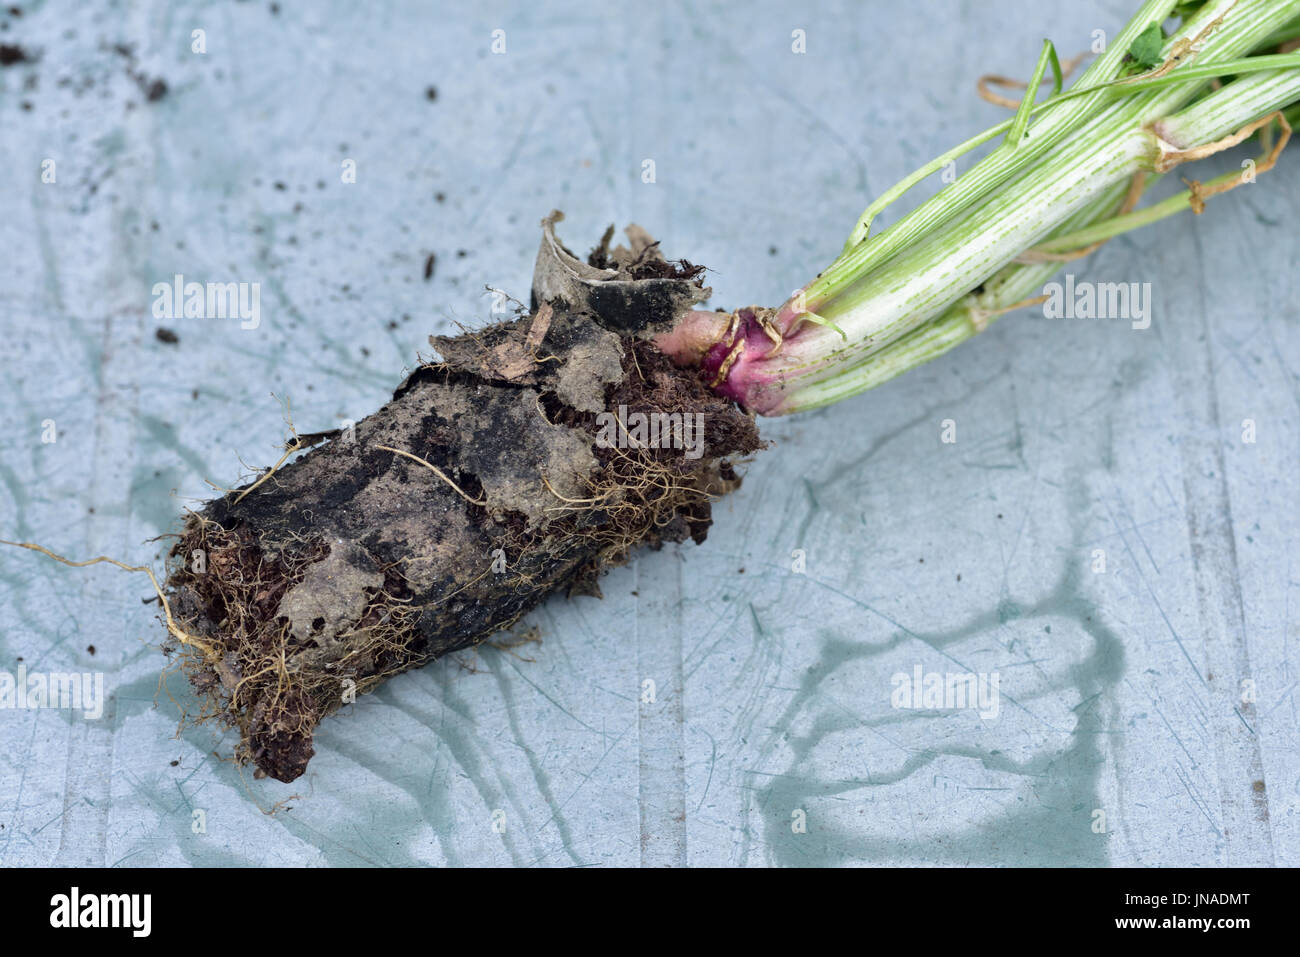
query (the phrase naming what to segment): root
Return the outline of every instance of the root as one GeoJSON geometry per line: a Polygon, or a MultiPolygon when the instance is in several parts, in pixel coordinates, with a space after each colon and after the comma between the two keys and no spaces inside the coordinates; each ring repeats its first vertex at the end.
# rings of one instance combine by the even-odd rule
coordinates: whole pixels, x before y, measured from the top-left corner
{"type": "MultiPolygon", "coordinates": [[[[379,587],[364,586],[364,608],[347,610],[347,617],[312,621],[283,602],[327,558],[345,572],[344,556],[330,557],[337,539],[295,523],[265,525],[191,513],[171,551],[172,567],[168,583],[181,625],[203,628],[203,652],[182,646],[179,664],[203,703],[193,725],[217,717],[240,732],[238,755],[282,781],[298,777],[312,754],[311,737],[321,719],[395,674],[510,628],[537,601],[524,599],[566,585],[573,591],[595,591],[594,580],[604,567],[621,563],[638,545],[705,537],[712,499],[727,490],[735,472],[711,458],[689,459],[681,450],[635,440],[624,431],[625,447],[593,447],[596,463],[579,491],[558,488],[540,471],[542,485],[554,499],[541,525],[501,518],[494,543],[508,558],[503,568],[469,567],[465,557],[440,553],[395,553],[384,563],[369,549],[360,559],[379,587]],[[492,619],[463,618],[487,600],[492,619]],[[465,631],[441,632],[460,619],[472,622],[465,631]],[[207,564],[186,563],[197,551],[207,564]],[[412,582],[441,581],[435,590],[412,582]],[[442,637],[428,638],[428,621],[442,637]]],[[[668,359],[647,344],[627,342],[623,384],[605,398],[609,405],[673,414],[705,410],[708,447],[745,453],[759,447],[752,421],[690,377],[683,379],[668,359]]],[[[413,460],[431,470],[459,499],[478,509],[486,504],[482,494],[457,485],[444,467],[396,447],[376,444],[369,447],[413,460]]],[[[596,416],[550,400],[545,419],[596,436],[596,416]]],[[[498,643],[494,647],[528,661],[515,649],[541,640],[534,630],[498,643]]],[[[328,587],[329,578],[312,578],[308,588],[328,587]]],[[[481,512],[472,521],[495,521],[481,512]]]]}
{"type": "Polygon", "coordinates": [[[561,504],[551,507],[548,511],[588,517],[591,526],[585,534],[600,545],[599,562],[618,564],[632,548],[685,515],[706,513],[709,502],[723,491],[720,486],[712,489],[688,468],[656,455],[657,450],[646,448],[620,449],[611,449],[604,477],[592,485],[589,496],[579,499],[562,496],[547,481],[546,485],[561,504]]]}
{"type": "Polygon", "coordinates": [[[535,663],[535,659],[518,654],[515,649],[531,644],[542,645],[540,629],[535,625],[526,629],[521,633],[508,639],[485,642],[490,647],[505,652],[526,663],[535,663]]]}
{"type": "MultiPolygon", "coordinates": [[[[1283,129],[1283,134],[1265,157],[1256,164],[1256,173],[1270,171],[1290,137],[1292,130],[1282,111],[1275,111],[1248,124],[1232,134],[1214,142],[1186,150],[1166,150],[1154,165],[1157,172],[1164,173],[1183,163],[1203,159],[1238,145],[1256,132],[1270,125],[1276,119],[1283,129]]],[[[1216,191],[1220,193],[1236,187],[1230,186],[1216,191]]]]}
{"type": "MultiPolygon", "coordinates": [[[[167,582],[176,595],[182,596],[194,619],[214,623],[216,634],[199,655],[184,647],[178,663],[203,703],[199,714],[185,717],[194,726],[218,716],[241,732],[239,758],[253,761],[283,780],[311,756],[310,738],[321,718],[421,659],[413,623],[418,613],[409,600],[384,588],[375,590],[357,620],[337,636],[338,653],[328,655],[311,636],[294,636],[286,619],[277,613],[283,595],[303,578],[308,568],[328,555],[329,546],[321,540],[298,535],[275,555],[268,555],[248,529],[228,530],[199,516],[191,516],[171,554],[174,559],[202,550],[207,567],[198,570],[183,564],[173,569],[167,582]]],[[[394,588],[400,588],[401,577],[388,568],[394,588]]]]}
{"type": "MultiPolygon", "coordinates": [[[[598,595],[598,575],[640,546],[703,540],[711,523],[711,499],[740,484],[730,461],[762,447],[752,418],[658,350],[650,341],[707,296],[695,265],[667,262],[642,230],[629,233],[634,249],[613,252],[619,266],[596,287],[579,275],[549,230],[549,219],[533,287],[537,309],[528,321],[524,303],[513,300],[520,317],[456,337],[433,337],[443,361],[423,363],[395,390],[391,401],[356,425],[356,439],[312,449],[339,432],[299,434],[285,402],[286,435],[279,461],[187,515],[167,554],[166,577],[103,556],[75,563],[29,543],[11,543],[77,566],[106,562],[149,575],[167,622],[165,675],[182,672],[198,700],[185,702],[181,728],[214,720],[239,732],[233,760],[286,783],[306,772],[319,721],[398,673],[479,644],[506,631],[555,591],[598,595]],[[622,421],[625,408],[647,417],[655,431],[648,438],[622,421]],[[615,410],[624,435],[611,435],[601,417],[615,410]],[[433,472],[431,482],[401,458],[433,472]]],[[[508,654],[541,641],[535,628],[495,644],[508,654]]],[[[776,348],[781,338],[765,327],[776,348]]]]}
{"type": "Polygon", "coordinates": [[[375,448],[390,452],[410,459],[424,466],[445,482],[464,499],[471,504],[481,506],[487,506],[486,500],[476,500],[466,492],[441,470],[424,459],[409,452],[382,445],[376,445],[375,448]]]}
{"type": "Polygon", "coordinates": [[[995,309],[972,309],[970,313],[970,321],[976,332],[983,332],[988,326],[991,320],[1002,315],[1019,309],[1041,304],[1046,302],[1050,298],[1049,294],[1036,297],[1028,298],[1012,304],[995,309]]]}
{"type": "Polygon", "coordinates": [[[238,493],[234,500],[236,504],[243,500],[246,496],[270,479],[281,466],[293,455],[305,448],[296,438],[292,442],[286,444],[284,453],[279,460],[264,473],[260,478],[238,493]]]}
{"type": "MultiPolygon", "coordinates": [[[[314,433],[305,436],[299,435],[292,420],[290,399],[286,399],[284,417],[293,438],[284,444],[284,453],[277,462],[268,469],[261,477],[238,493],[233,502],[237,504],[250,493],[270,479],[284,464],[292,456],[336,435],[337,431],[314,433]]],[[[226,493],[233,492],[233,489],[222,489],[213,485],[219,491],[226,493]]]]}
{"type": "Polygon", "coordinates": [[[1284,114],[1277,111],[1254,121],[1231,135],[1209,144],[1187,150],[1168,150],[1155,167],[1163,173],[1182,163],[1204,158],[1237,145],[1256,132],[1265,133],[1276,120],[1282,130],[1276,141],[1267,146],[1267,152],[1240,172],[1227,173],[1206,183],[1185,179],[1188,189],[1142,210],[1133,209],[1143,186],[1137,173],[1122,207],[1114,216],[1066,236],[1059,236],[1021,254],[1014,261],[1024,263],[1069,261],[1089,254],[1111,239],[1128,231],[1160,220],[1189,208],[1198,215],[1204,211],[1207,199],[1254,181],[1259,174],[1271,171],[1291,138],[1292,129],[1284,114]],[[1086,244],[1077,249],[1069,249],[1075,241],[1086,244]]]}
{"type": "MultiPolygon", "coordinates": [[[[1017,79],[995,74],[987,74],[978,78],[976,86],[978,95],[987,102],[1015,111],[1020,107],[1022,101],[1000,95],[988,87],[995,86],[1007,89],[1017,89],[1024,90],[1028,88],[1028,83],[1017,79]]],[[[1084,51],[1061,63],[1062,79],[1066,78],[1077,68],[1080,63],[1090,55],[1090,51],[1084,51]]],[[[1052,78],[1046,76],[1039,85],[1050,85],[1052,78]]]]}
{"type": "Polygon", "coordinates": [[[197,649],[204,654],[212,654],[212,646],[207,642],[185,631],[176,621],[172,613],[171,607],[152,569],[147,566],[131,566],[119,560],[104,555],[82,561],[74,561],[61,556],[38,544],[0,540],[0,544],[36,551],[70,567],[85,567],[101,563],[107,563],[132,573],[143,573],[147,575],[159,599],[168,632],[181,645],[197,649]]]}

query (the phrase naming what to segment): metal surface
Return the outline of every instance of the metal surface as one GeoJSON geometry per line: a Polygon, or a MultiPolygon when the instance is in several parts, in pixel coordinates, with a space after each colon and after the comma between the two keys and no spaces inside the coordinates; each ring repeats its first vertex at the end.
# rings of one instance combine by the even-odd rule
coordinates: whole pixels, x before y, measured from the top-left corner
{"type": "MultiPolygon", "coordinates": [[[[1084,279],[1152,283],[1152,327],[1016,313],[955,353],[840,407],[762,425],[774,447],[754,460],[742,490],[719,504],[709,542],[643,555],[603,580],[604,599],[553,600],[532,616],[543,644],[466,654],[398,678],[322,725],[309,774],[291,786],[257,780],[224,760],[234,740],[207,725],[173,736],[188,691],[176,676],[159,688],[161,630],[146,579],[103,566],[72,570],[31,554],[0,549],[0,668],[103,673],[111,699],[98,722],[55,709],[0,711],[0,864],[1300,864],[1298,716],[1300,355],[1296,236],[1300,157],[1285,156],[1277,171],[1189,216],[1117,240],[1069,270],[1084,279]],[[891,707],[892,676],[915,670],[1000,675],[999,714],[891,707]]],[[[584,251],[609,222],[644,224],[671,255],[709,264],[716,307],[777,302],[833,258],[859,210],[894,179],[1003,115],[973,95],[979,73],[1027,74],[1046,34],[1066,53],[1120,27],[1134,3],[696,5],[109,3],[28,5],[0,37],[42,55],[0,70],[2,188],[0,532],[79,558],[102,554],[158,565],[181,508],[279,457],[285,398],[301,431],[331,428],[382,405],[432,333],[492,318],[486,284],[524,298],[544,213],[564,208],[563,238],[584,251]],[[261,322],[153,317],[154,283],[187,279],[261,283],[261,322]],[[793,30],[805,30],[807,54],[792,53],[793,30]]]]}

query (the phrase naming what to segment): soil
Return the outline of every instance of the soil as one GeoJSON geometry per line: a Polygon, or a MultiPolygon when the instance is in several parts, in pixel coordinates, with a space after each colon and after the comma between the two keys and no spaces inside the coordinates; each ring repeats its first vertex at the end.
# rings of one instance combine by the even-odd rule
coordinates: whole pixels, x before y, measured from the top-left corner
{"type": "Polygon", "coordinates": [[[732,463],[762,447],[752,418],[667,359],[648,340],[709,293],[699,284],[700,267],[666,261],[644,231],[628,228],[631,249],[608,250],[610,234],[601,242],[605,266],[578,262],[554,237],[555,214],[546,221],[530,313],[460,336],[431,338],[442,359],[416,369],[387,405],[348,431],[298,437],[313,448],[295,461],[191,514],[171,554],[166,589],[177,620],[196,642],[177,647],[183,666],[206,705],[197,720],[216,718],[240,730],[239,756],[282,782],[300,777],[313,754],[313,733],[321,719],[393,675],[492,638],[556,591],[599,595],[598,576],[641,546],[706,539],[713,499],[740,484],[732,463]],[[597,440],[607,413],[618,410],[703,417],[703,454],[693,459],[680,448],[597,440]]]}
{"type": "Polygon", "coordinates": [[[15,44],[0,43],[0,67],[6,67],[26,62],[33,62],[37,59],[20,46],[15,44]]]}

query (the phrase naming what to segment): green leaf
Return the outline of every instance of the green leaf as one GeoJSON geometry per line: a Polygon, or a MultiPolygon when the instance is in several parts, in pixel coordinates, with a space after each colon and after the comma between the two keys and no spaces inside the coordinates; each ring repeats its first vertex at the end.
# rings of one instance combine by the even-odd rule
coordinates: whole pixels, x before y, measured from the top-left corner
{"type": "Polygon", "coordinates": [[[1153,22],[1134,40],[1128,51],[1135,64],[1143,70],[1149,70],[1159,66],[1163,61],[1161,51],[1165,41],[1165,37],[1160,25],[1153,22]]]}

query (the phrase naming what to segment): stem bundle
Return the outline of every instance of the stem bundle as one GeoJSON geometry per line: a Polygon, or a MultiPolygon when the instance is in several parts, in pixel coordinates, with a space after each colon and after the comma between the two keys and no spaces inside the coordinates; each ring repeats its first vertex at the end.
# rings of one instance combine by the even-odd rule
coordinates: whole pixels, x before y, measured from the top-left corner
{"type": "MultiPolygon", "coordinates": [[[[711,385],[749,410],[772,416],[827,405],[863,391],[936,356],[983,329],[996,317],[1021,305],[1065,262],[1118,234],[1189,208],[1199,213],[1207,199],[1270,169],[1291,131],[1283,109],[1300,102],[1300,54],[1267,53],[1281,30],[1300,16],[1300,0],[1206,0],[1163,44],[1159,66],[1135,74],[1129,46],[1172,12],[1174,0],[1149,0],[1071,89],[1061,93],[1061,69],[1048,42],[1015,117],[946,152],[886,192],[863,213],[839,258],[777,310],[750,310],[722,320],[697,319],[691,344],[711,385]],[[1282,136],[1250,170],[1202,184],[1147,210],[1134,210],[1137,200],[1163,173],[1270,129],[1277,123],[1282,136]],[[1006,138],[993,153],[885,231],[870,235],[875,216],[926,176],[1001,135],[1006,138]],[[1032,99],[1050,64],[1055,80],[1053,96],[1035,106],[1032,99]],[[697,341],[710,333],[713,344],[701,350],[697,341]]],[[[690,362],[684,343],[669,341],[665,348],[690,362]]]]}

